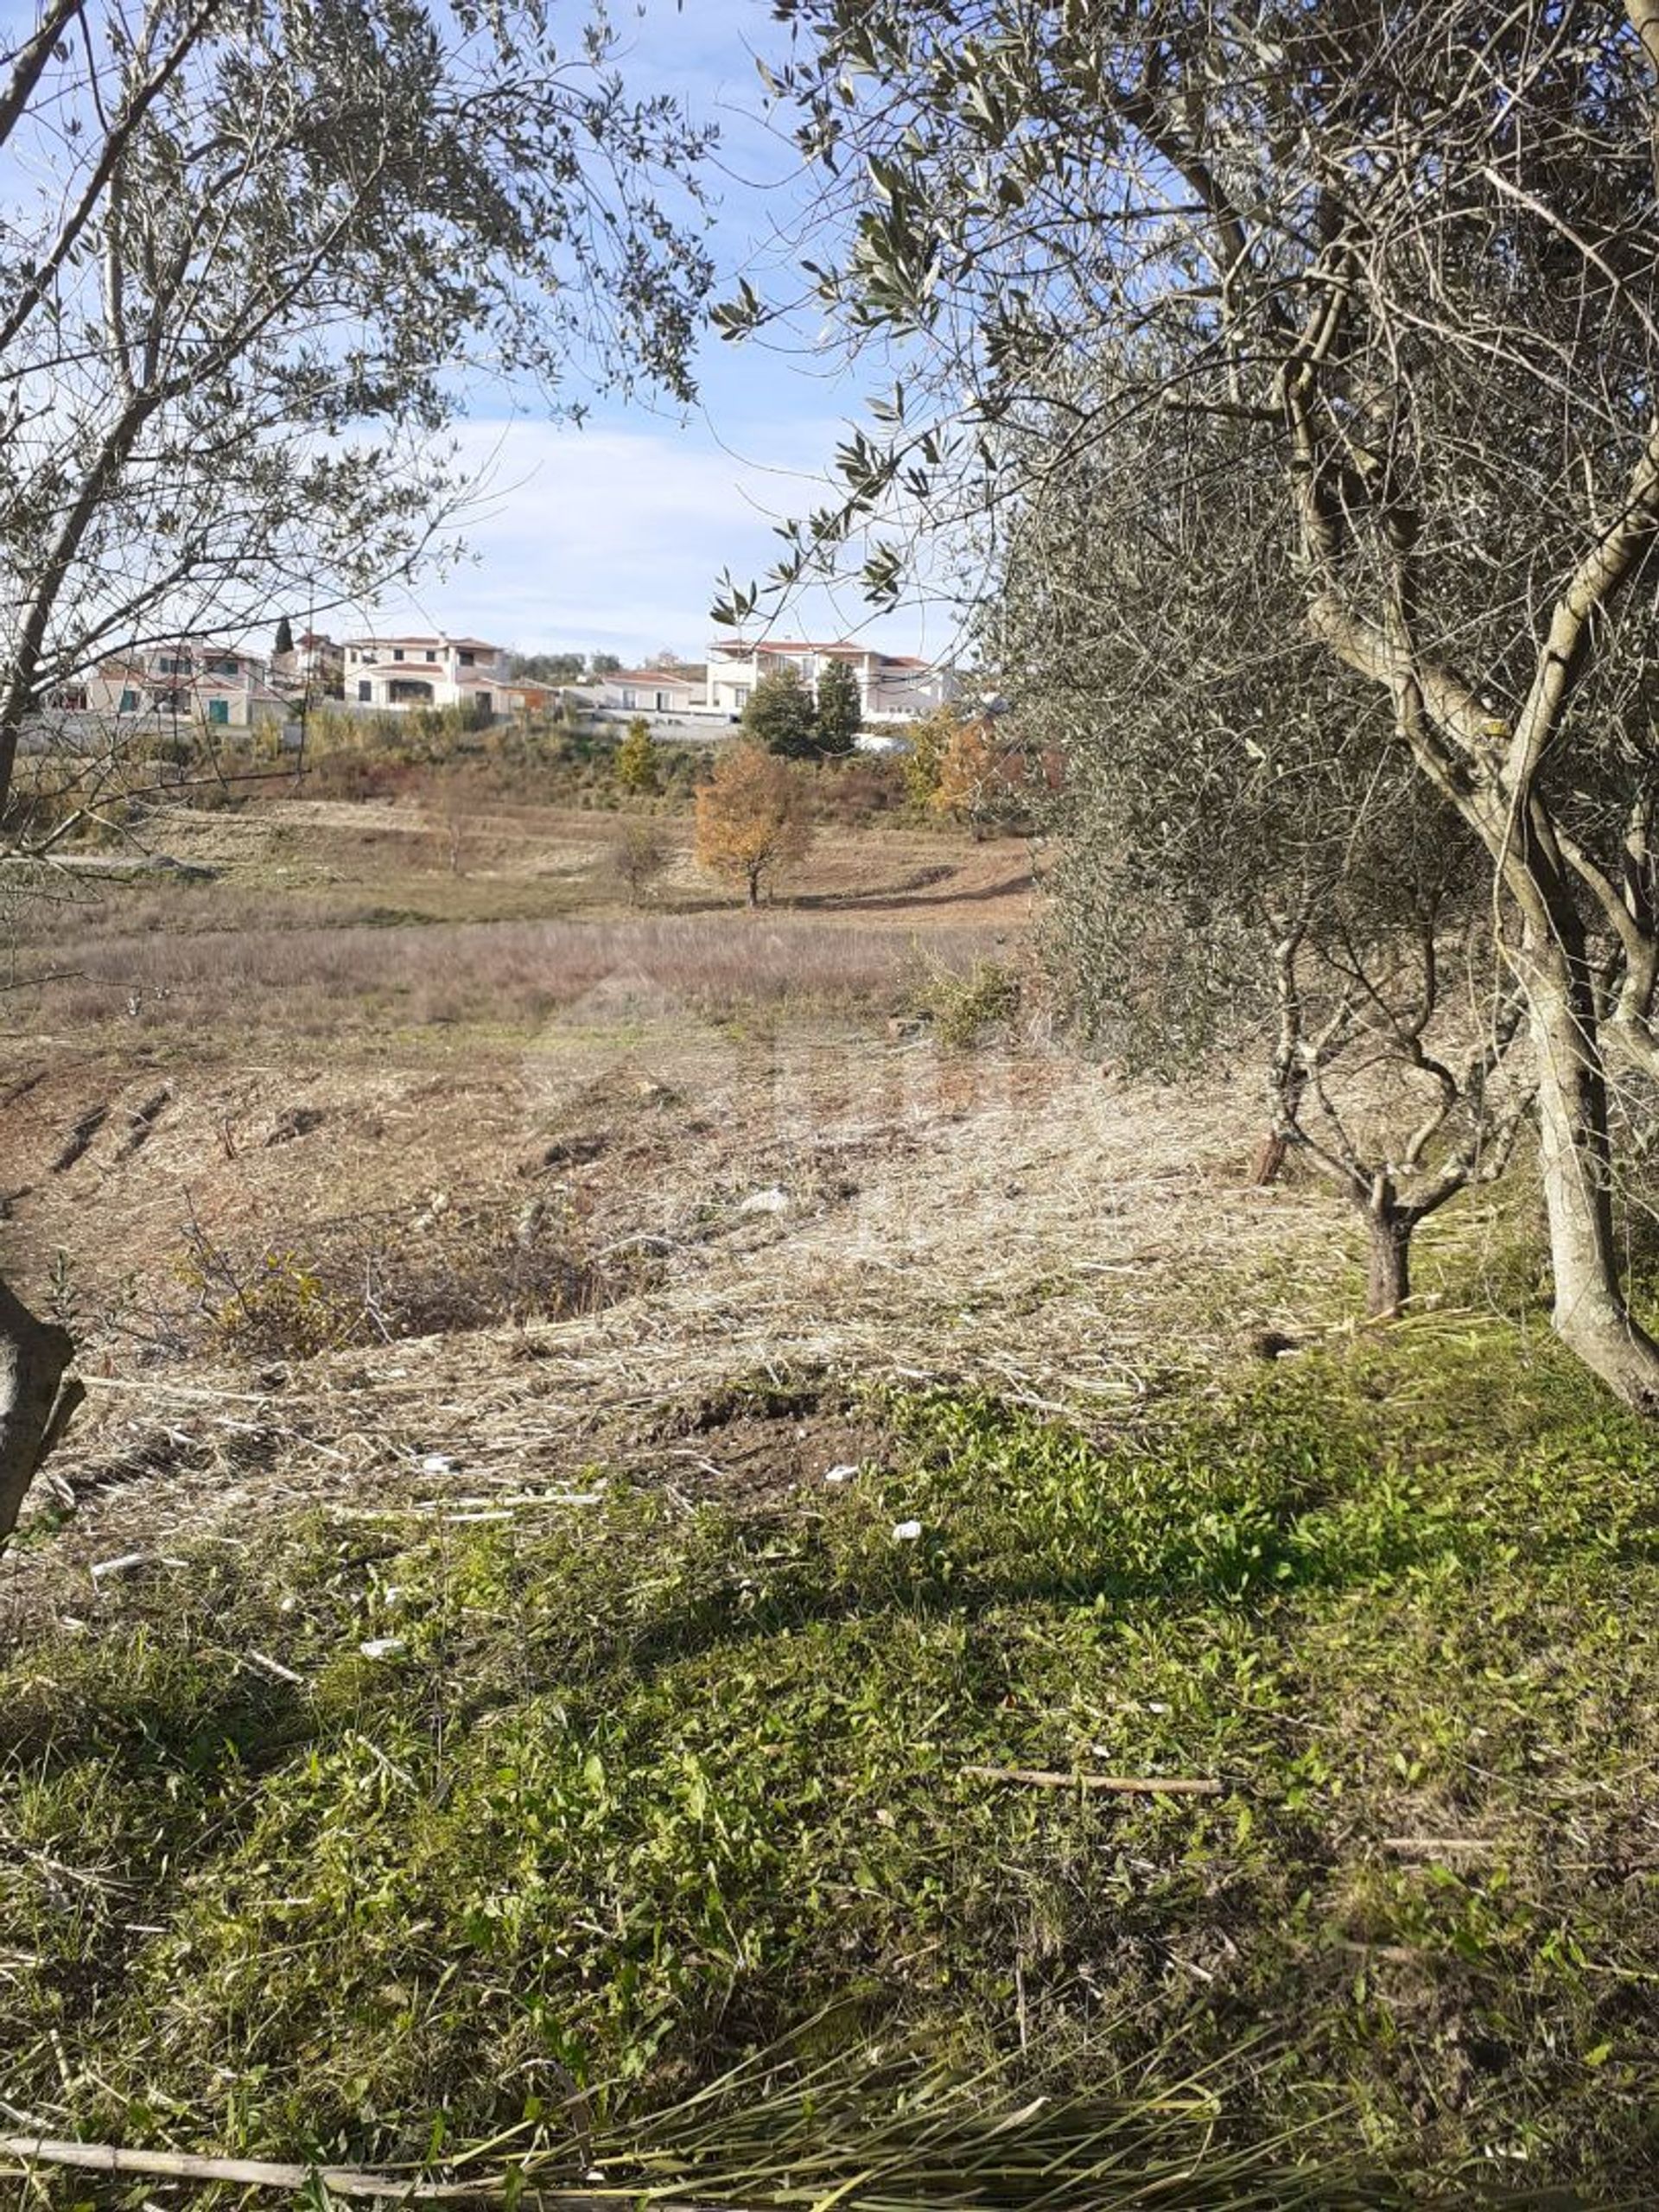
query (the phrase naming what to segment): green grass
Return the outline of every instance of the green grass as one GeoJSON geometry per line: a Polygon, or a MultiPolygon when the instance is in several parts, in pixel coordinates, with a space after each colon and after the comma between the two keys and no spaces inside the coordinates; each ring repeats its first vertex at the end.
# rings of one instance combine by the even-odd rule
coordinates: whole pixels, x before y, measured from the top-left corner
{"type": "MultiPolygon", "coordinates": [[[[743,2129],[791,2141],[808,2202],[876,2162],[845,2126],[826,2152],[823,2114],[849,2106],[889,2145],[921,2139],[896,2084],[937,2078],[982,2115],[1039,2082],[1053,2144],[1078,2111],[1111,2107],[1113,2156],[1194,2161],[1192,2203],[1291,2201],[1282,2178],[1259,2201],[1222,2161],[1236,2154],[1336,2177],[1364,2167],[1357,2202],[1556,2182],[1637,2202],[1658,2158],[1659,1434],[1611,1407],[1547,1341],[1524,1349],[1506,1324],[1427,1323],[1170,1405],[1122,1440],[1095,1441],[975,1397],[896,1402],[886,1470],[760,1517],[614,1487],[606,1505],[468,1528],[309,1519],[87,1605],[92,1624],[21,1652],[0,1682],[9,1755],[0,1808],[0,2094],[60,2134],[374,2164],[494,2136],[568,2154],[569,2094],[630,2176],[722,2174],[743,2129]],[[986,1783],[973,1764],[1216,1777],[1218,1797],[1151,1802],[986,1783]],[[727,2078],[760,2053],[773,2095],[757,2101],[727,2078]],[[1481,1849],[1389,1849],[1398,1837],[1475,1840],[1481,1849]]],[[[851,2203],[945,2202],[905,2159],[851,2203]]],[[[988,2166],[963,2202],[1037,2201],[988,2166]]],[[[141,2202],[64,2181],[43,2183],[45,2203],[141,2202]]],[[[938,2158],[971,2171],[953,2122],[938,2158]]]]}

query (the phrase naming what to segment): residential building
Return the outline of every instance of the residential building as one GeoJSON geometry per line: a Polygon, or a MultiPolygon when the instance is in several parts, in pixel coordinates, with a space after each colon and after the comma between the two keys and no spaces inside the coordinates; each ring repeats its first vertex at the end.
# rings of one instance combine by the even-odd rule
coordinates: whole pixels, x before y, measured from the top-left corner
{"type": "Polygon", "coordinates": [[[705,704],[706,683],[702,670],[649,668],[642,670],[624,670],[587,678],[578,689],[595,708],[628,714],[677,715],[705,704]]]}
{"type": "Polygon", "coordinates": [[[481,639],[439,635],[347,639],[343,644],[344,698],[350,703],[397,710],[419,707],[468,707],[489,715],[512,712],[523,688],[510,680],[505,649],[481,639]]]}
{"type": "Polygon", "coordinates": [[[858,685],[863,718],[868,724],[896,723],[916,720],[958,695],[953,671],[923,658],[888,654],[846,640],[822,643],[769,639],[757,644],[741,639],[721,639],[709,645],[707,696],[708,709],[739,716],[761,678],[786,666],[793,667],[809,689],[814,689],[826,665],[837,660],[850,669],[858,685]]]}
{"type": "Polygon", "coordinates": [[[147,647],[101,663],[83,678],[59,688],[47,702],[53,709],[105,718],[201,722],[211,727],[248,728],[265,721],[281,721],[288,712],[287,702],[270,683],[264,658],[207,639],[185,639],[147,647]]]}
{"type": "Polygon", "coordinates": [[[298,636],[289,652],[272,655],[270,665],[272,681],[279,689],[296,694],[322,694],[337,696],[343,675],[343,648],[327,633],[307,632],[298,636]]]}

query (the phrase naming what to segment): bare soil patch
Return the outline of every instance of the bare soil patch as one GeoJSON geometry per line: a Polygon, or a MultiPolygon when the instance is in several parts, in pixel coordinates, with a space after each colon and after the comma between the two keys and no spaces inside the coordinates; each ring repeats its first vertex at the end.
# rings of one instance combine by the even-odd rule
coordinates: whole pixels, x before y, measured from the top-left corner
{"type": "Polygon", "coordinates": [[[779,1503],[799,1490],[818,1494],[850,1478],[859,1468],[882,1463],[891,1441],[886,1426],[849,1388],[844,1379],[801,1377],[785,1386],[735,1383],[695,1399],[642,1427],[630,1441],[629,1465],[637,1478],[664,1482],[690,1496],[708,1497],[741,1510],[779,1503]]]}

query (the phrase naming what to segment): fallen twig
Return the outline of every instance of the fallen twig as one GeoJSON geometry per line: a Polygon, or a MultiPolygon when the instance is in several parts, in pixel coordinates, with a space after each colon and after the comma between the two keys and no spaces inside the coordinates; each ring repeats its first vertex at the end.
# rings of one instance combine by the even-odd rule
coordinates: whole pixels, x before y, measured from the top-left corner
{"type": "Polygon", "coordinates": [[[1224,1785],[1214,1778],[1147,1777],[1142,1777],[1104,1774],[969,1764],[957,1770],[963,1777],[1012,1783],[1038,1788],[1078,1788],[1086,1791],[1128,1795],[1218,1796],[1224,1785]]]}
{"type": "Polygon", "coordinates": [[[262,1405],[269,1402],[270,1393],[226,1389],[181,1382],[159,1376],[134,1378],[92,1374],[87,1379],[95,1388],[126,1391],[149,1395],[158,1394],[201,1400],[218,1400],[262,1405]]]}
{"type": "Polygon", "coordinates": [[[467,2183],[432,2183],[334,2167],[315,2167],[282,2162],[217,2158],[185,2153],[129,2150],[120,2146],[25,2136],[0,2136],[0,2154],[35,2164],[49,2164],[98,2172],[218,2181],[297,2191],[319,2181],[334,2195],[397,2202],[480,2202],[500,2193],[504,2178],[497,2175],[467,2183]]]}
{"type": "Polygon", "coordinates": [[[148,1567],[163,1567],[177,1569],[183,1569],[188,1564],[182,1559],[165,1554],[137,1551],[92,1563],[89,1571],[95,1583],[112,1575],[128,1573],[148,1567]]]}
{"type": "MultiPolygon", "coordinates": [[[[219,2182],[299,2192],[320,2182],[331,2195],[404,2203],[445,2202],[483,2204],[500,2202],[510,2185],[507,2173],[498,2173],[467,2181],[433,2182],[345,2168],[127,2149],[118,2146],[25,2135],[0,2137],[0,2156],[23,2161],[26,2167],[46,2164],[98,2172],[219,2182]]],[[[619,2206],[638,2202],[642,2193],[638,2188],[594,2191],[565,2190],[556,2186],[542,2190],[538,2202],[556,2203],[572,2212],[618,2212],[619,2206]]],[[[658,2212],[733,2212],[733,2208],[687,2202],[671,2203],[653,2198],[658,2212]]]]}
{"type": "Polygon", "coordinates": [[[1402,1855],[1424,1855],[1440,1853],[1490,1853],[1498,1848],[1494,1841],[1486,1838],[1469,1837],[1395,1836],[1381,1838],[1382,1847],[1402,1855]]]}

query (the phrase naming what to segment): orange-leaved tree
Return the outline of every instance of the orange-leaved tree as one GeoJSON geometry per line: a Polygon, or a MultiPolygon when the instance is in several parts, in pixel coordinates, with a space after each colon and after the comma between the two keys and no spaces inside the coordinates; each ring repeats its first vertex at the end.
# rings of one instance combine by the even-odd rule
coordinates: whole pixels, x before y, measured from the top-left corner
{"type": "Polygon", "coordinates": [[[787,761],[752,741],[741,741],[723,749],[716,760],[712,779],[697,791],[696,805],[696,857],[710,872],[746,887],[748,904],[753,907],[778,870],[801,860],[810,839],[806,791],[799,772],[787,761]]]}
{"type": "Polygon", "coordinates": [[[1001,739],[988,716],[953,719],[938,753],[931,803],[938,811],[953,813],[969,823],[976,842],[983,836],[989,823],[1017,809],[1019,791],[1025,779],[1025,761],[1017,748],[1001,739]]]}

